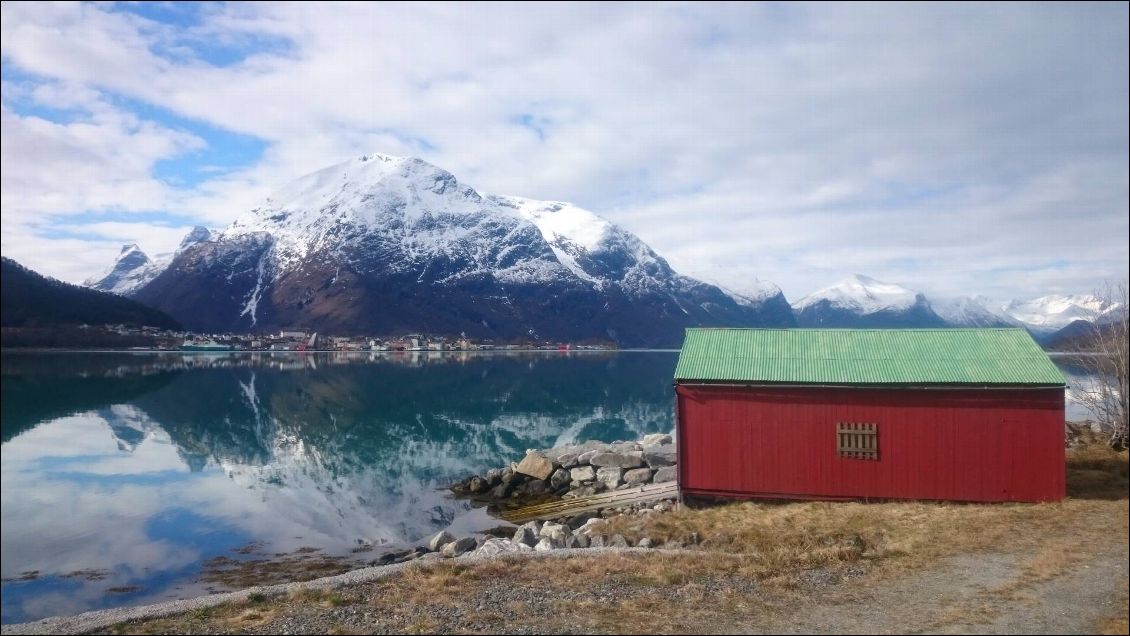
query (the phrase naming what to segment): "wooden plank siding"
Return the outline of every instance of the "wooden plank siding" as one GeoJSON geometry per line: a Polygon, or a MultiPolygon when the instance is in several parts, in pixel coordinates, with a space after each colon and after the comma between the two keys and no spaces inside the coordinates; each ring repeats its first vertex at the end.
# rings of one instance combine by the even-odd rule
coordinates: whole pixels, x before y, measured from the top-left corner
{"type": "Polygon", "coordinates": [[[977,501],[1056,501],[1065,497],[1064,398],[1063,388],[874,388],[762,386],[741,387],[677,384],[678,473],[681,492],[737,497],[843,499],[911,499],[977,501]],[[840,456],[837,429],[841,423],[872,423],[878,428],[879,452],[876,459],[864,460],[840,456]]]}

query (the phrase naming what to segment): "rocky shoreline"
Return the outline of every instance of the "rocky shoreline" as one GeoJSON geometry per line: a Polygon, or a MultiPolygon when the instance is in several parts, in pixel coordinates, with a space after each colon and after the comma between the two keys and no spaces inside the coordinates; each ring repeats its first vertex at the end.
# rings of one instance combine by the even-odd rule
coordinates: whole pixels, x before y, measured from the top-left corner
{"type": "MultiPolygon", "coordinates": [[[[541,450],[529,450],[523,459],[462,480],[449,487],[456,496],[472,498],[496,511],[562,499],[569,499],[676,480],[676,446],[670,434],[651,434],[638,441],[605,443],[593,441],[541,450]]],[[[401,563],[418,559],[452,558],[468,554],[487,557],[509,553],[536,552],[564,549],[599,547],[681,548],[694,537],[661,545],[646,536],[630,543],[623,535],[611,531],[608,519],[627,516],[644,517],[673,511],[678,504],[673,497],[651,503],[607,507],[547,521],[531,521],[515,528],[500,527],[474,536],[456,537],[444,530],[411,550],[386,554],[373,565],[401,563]]]]}

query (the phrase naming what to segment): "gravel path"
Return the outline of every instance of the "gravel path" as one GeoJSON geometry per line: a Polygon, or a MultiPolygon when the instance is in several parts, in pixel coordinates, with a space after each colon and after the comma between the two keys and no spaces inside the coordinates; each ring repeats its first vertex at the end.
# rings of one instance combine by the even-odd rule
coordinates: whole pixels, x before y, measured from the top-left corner
{"type": "Polygon", "coordinates": [[[950,634],[1094,634],[1099,620],[1120,613],[1128,574],[1127,545],[1122,545],[1050,580],[1017,586],[1023,563],[1017,554],[962,555],[928,571],[855,589],[835,596],[809,599],[783,620],[745,632],[758,633],[813,634],[824,633],[867,634],[937,633],[950,634]]]}

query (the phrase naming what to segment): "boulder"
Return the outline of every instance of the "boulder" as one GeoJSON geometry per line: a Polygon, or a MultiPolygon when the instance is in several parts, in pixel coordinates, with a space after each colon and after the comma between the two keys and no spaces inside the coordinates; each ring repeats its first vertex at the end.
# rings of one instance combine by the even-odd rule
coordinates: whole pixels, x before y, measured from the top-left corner
{"type": "Polygon", "coordinates": [[[459,556],[476,548],[477,544],[475,537],[466,537],[450,542],[443,546],[442,551],[443,556],[449,558],[459,556]]]}
{"type": "Polygon", "coordinates": [[[560,547],[564,546],[566,540],[571,533],[568,527],[564,525],[555,523],[546,523],[542,528],[539,536],[543,539],[548,539],[552,541],[555,547],[560,547]]]}
{"type": "Polygon", "coordinates": [[[578,462],[577,463],[578,453],[564,453],[558,457],[557,462],[563,468],[568,469],[576,466],[578,462]]]}
{"type": "Polygon", "coordinates": [[[473,476],[470,480],[468,484],[467,490],[472,493],[478,494],[483,492],[489,488],[488,482],[477,476],[473,476]]]}
{"type": "Polygon", "coordinates": [[[675,445],[664,445],[662,446],[653,446],[645,448],[642,454],[644,460],[649,467],[656,468],[675,465],[677,460],[677,453],[675,445]]]}
{"type": "Polygon", "coordinates": [[[615,489],[621,482],[623,472],[620,467],[606,466],[597,470],[597,480],[605,485],[606,488],[610,490],[615,489]]]}
{"type": "Polygon", "coordinates": [[[607,547],[608,541],[606,535],[600,534],[590,535],[590,547],[599,548],[603,547],[607,547]]]}
{"type": "Polygon", "coordinates": [[[550,487],[554,490],[558,489],[569,484],[571,480],[570,476],[571,472],[563,469],[558,469],[550,476],[549,483],[550,487]]]}
{"type": "Polygon", "coordinates": [[[589,465],[572,468],[569,473],[571,481],[582,482],[590,481],[595,479],[595,471],[593,467],[589,465]]]}
{"type": "Polygon", "coordinates": [[[505,498],[509,496],[515,486],[513,482],[504,482],[500,483],[491,490],[490,496],[497,499],[505,498]]]}
{"type": "Polygon", "coordinates": [[[550,477],[554,470],[554,466],[552,461],[542,453],[535,451],[527,453],[526,457],[519,463],[516,469],[517,473],[523,474],[538,480],[544,480],[550,477]]]}
{"type": "Polygon", "coordinates": [[[644,548],[650,548],[654,545],[651,539],[647,537],[642,537],[637,543],[637,547],[644,548]]]}
{"type": "Polygon", "coordinates": [[[598,511],[585,511],[587,512],[582,512],[570,518],[569,519],[566,524],[571,529],[576,530],[585,526],[592,520],[601,518],[598,511]]]}
{"type": "Polygon", "coordinates": [[[492,557],[501,554],[519,551],[519,548],[511,541],[507,539],[497,538],[491,538],[486,541],[472,553],[476,556],[492,557]]]}
{"type": "Polygon", "coordinates": [[[649,434],[644,436],[640,443],[644,447],[660,445],[667,445],[673,443],[673,437],[669,434],[649,434]]]}
{"type": "Polygon", "coordinates": [[[534,546],[534,550],[539,552],[550,551],[554,550],[557,546],[554,545],[553,541],[547,538],[543,538],[534,546]]]}
{"type": "Polygon", "coordinates": [[[595,455],[590,461],[593,466],[604,467],[614,467],[624,469],[628,469],[637,468],[643,466],[645,462],[642,456],[637,456],[633,454],[608,452],[595,455]]]}
{"type": "Polygon", "coordinates": [[[623,481],[629,486],[639,486],[650,482],[652,475],[652,469],[648,468],[640,468],[636,469],[628,470],[623,474],[623,481]]]}
{"type": "Polygon", "coordinates": [[[441,531],[429,539],[426,543],[428,550],[432,552],[437,552],[443,549],[444,546],[456,540],[448,531],[441,531]]]}
{"type": "Polygon", "coordinates": [[[530,524],[526,524],[517,529],[511,541],[515,544],[523,544],[534,547],[539,539],[538,533],[540,529],[535,527],[531,529],[530,524]]]}
{"type": "Polygon", "coordinates": [[[591,463],[592,458],[605,452],[608,452],[603,448],[595,449],[584,452],[578,455],[577,461],[578,465],[585,465],[591,463]]]}
{"type": "Polygon", "coordinates": [[[675,481],[677,480],[677,466],[665,466],[657,469],[652,481],[655,483],[661,483],[675,481]]]}
{"type": "Polygon", "coordinates": [[[607,543],[608,547],[621,547],[623,548],[630,547],[627,541],[623,536],[619,534],[615,534],[610,537],[607,543]]]}
{"type": "Polygon", "coordinates": [[[571,536],[574,541],[576,548],[586,548],[590,546],[590,541],[588,535],[580,534],[576,534],[571,536]]]}
{"type": "Polygon", "coordinates": [[[529,495],[536,495],[543,494],[547,489],[547,485],[545,481],[539,480],[533,480],[525,485],[525,493],[529,495]]]}
{"type": "Polygon", "coordinates": [[[642,450],[641,444],[637,442],[615,442],[609,446],[609,451],[615,453],[629,453],[642,450]]]}
{"type": "Polygon", "coordinates": [[[485,476],[485,480],[489,487],[494,487],[498,485],[501,481],[501,469],[491,469],[486,472],[485,476]]]}

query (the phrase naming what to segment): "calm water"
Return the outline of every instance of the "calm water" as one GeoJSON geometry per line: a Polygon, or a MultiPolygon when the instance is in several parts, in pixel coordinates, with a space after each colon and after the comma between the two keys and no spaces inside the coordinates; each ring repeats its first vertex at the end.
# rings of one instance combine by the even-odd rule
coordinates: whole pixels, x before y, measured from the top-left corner
{"type": "MultiPolygon", "coordinates": [[[[454,479],[509,462],[528,449],[590,439],[631,439],[672,429],[672,377],[677,355],[669,352],[550,352],[514,354],[36,354],[3,354],[1,478],[2,622],[17,622],[111,606],[151,602],[204,592],[199,580],[204,562],[219,555],[245,559],[232,550],[260,541],[259,553],[288,553],[309,545],[342,556],[364,542],[383,548],[414,542],[446,527],[465,534],[495,525],[481,510],[448,498],[442,487],[454,479]]],[[[1069,418],[1082,419],[1077,408],[1069,405],[1069,418]]],[[[1071,382],[1080,370],[1065,366],[1071,382]]]]}
{"type": "Polygon", "coordinates": [[[4,354],[2,360],[2,618],[5,623],[196,594],[203,561],[258,541],[264,553],[290,552],[309,545],[331,554],[347,554],[361,542],[387,546],[416,541],[445,527],[468,533],[497,525],[480,510],[448,498],[442,486],[456,478],[504,464],[529,449],[588,439],[631,439],[672,429],[672,376],[677,354],[661,352],[549,352],[521,354],[230,354],[4,354]],[[95,570],[101,578],[72,575],[95,570]]]}

